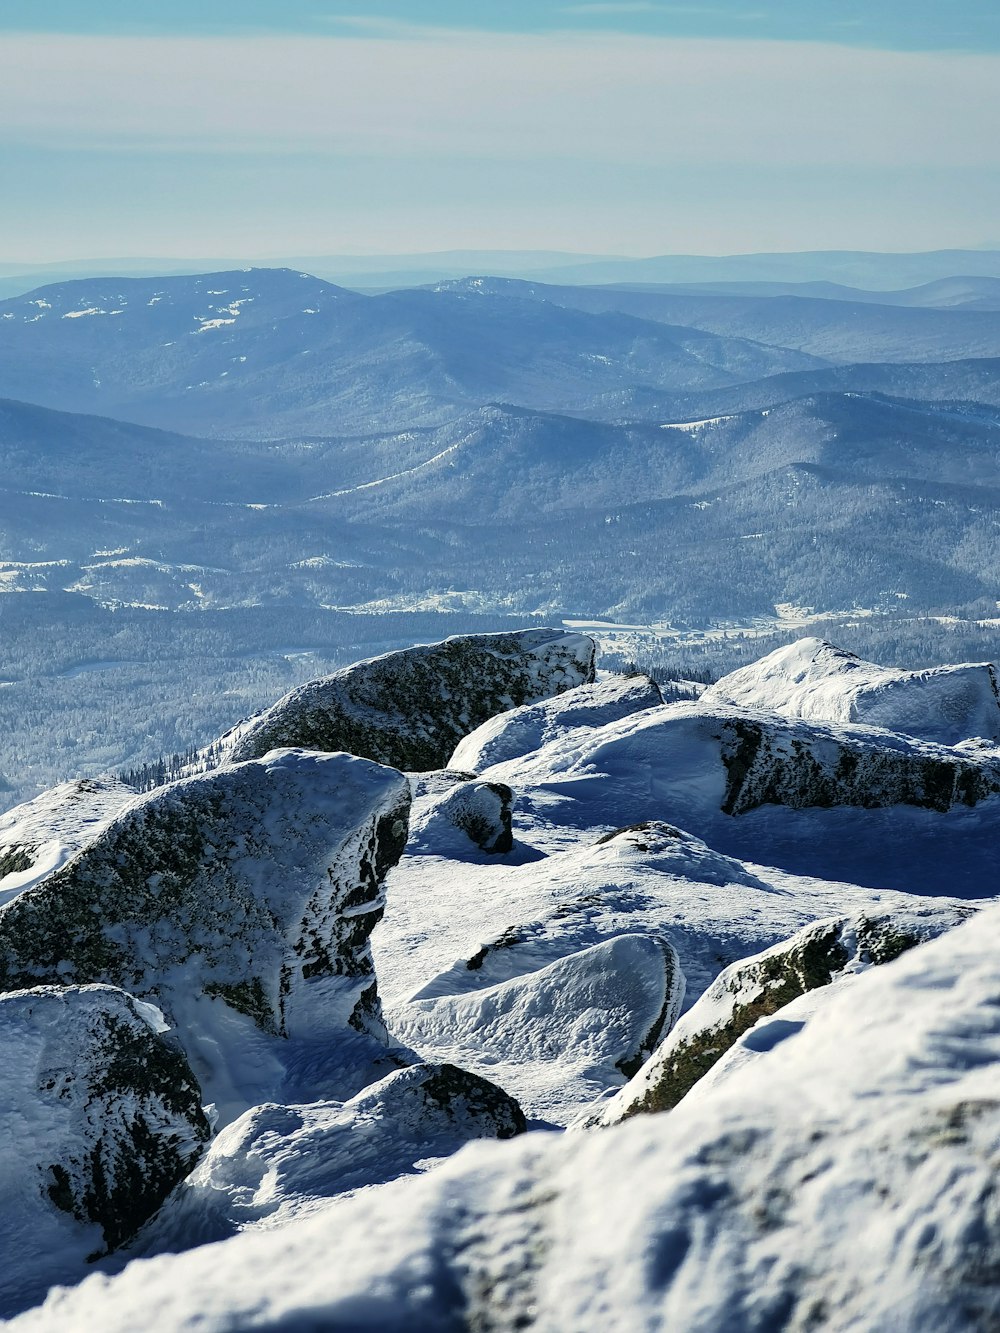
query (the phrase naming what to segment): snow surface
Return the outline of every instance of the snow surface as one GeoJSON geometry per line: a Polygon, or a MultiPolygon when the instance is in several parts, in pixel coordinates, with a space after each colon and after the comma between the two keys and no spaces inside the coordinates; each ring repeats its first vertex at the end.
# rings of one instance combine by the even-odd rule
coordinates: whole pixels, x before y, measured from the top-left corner
{"type": "Polygon", "coordinates": [[[995,1157],[1000,1125],[1000,1015],[996,979],[1000,910],[994,910],[837,990],[797,1031],[739,1069],[712,1093],[672,1112],[585,1135],[530,1134],[510,1144],[468,1146],[436,1172],[336,1203],[319,1216],[193,1251],[134,1263],[115,1278],[94,1275],[74,1290],[53,1292],[44,1306],[11,1325],[24,1332],[60,1327],[113,1333],[145,1327],[152,1309],[161,1333],[283,1327],[436,1330],[458,1327],[594,1331],[804,1329],[954,1333],[996,1327],[1000,1319],[1000,1228],[995,1189],[995,1157]]]}
{"type": "Polygon", "coordinates": [[[973,737],[1000,740],[1000,700],[995,669],[989,664],[970,664],[906,671],[877,666],[817,638],[803,638],[723,678],[704,692],[703,699],[776,712],[788,717],[866,723],[948,745],[973,737]]]}

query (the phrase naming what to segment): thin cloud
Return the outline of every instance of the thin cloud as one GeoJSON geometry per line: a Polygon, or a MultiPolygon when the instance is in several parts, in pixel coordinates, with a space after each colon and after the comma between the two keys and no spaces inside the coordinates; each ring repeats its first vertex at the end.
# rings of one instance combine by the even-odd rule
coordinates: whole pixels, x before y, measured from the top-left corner
{"type": "Polygon", "coordinates": [[[298,151],[332,155],[538,162],[628,163],[658,171],[680,166],[887,168],[1000,167],[1000,56],[887,52],[811,43],[663,38],[580,32],[525,34],[423,31],[418,40],[410,35],[353,33],[326,37],[164,38],[9,35],[0,48],[0,143],[45,147],[258,154],[298,151]]]}

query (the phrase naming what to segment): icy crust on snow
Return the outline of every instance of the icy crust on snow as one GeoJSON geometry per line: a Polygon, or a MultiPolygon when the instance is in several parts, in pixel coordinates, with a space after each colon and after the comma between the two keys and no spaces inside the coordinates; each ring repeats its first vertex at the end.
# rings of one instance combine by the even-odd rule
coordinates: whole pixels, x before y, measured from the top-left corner
{"type": "Polygon", "coordinates": [[[197,1083],[181,1051],[161,1036],[155,1013],[118,989],[102,986],[40,988],[0,996],[0,1062],[3,1068],[3,1130],[0,1146],[0,1315],[9,1315],[42,1298],[53,1282],[85,1274],[87,1260],[119,1247],[139,1229],[196,1162],[210,1133],[197,1083]]]}
{"type": "Polygon", "coordinates": [[[624,934],[567,956],[528,974],[470,993],[416,1001],[394,1011],[394,1032],[427,1058],[447,1059],[497,1081],[516,1096],[529,1115],[549,1123],[564,1124],[575,1107],[618,1085],[638,1069],[661,1035],[672,1027],[682,1004],[685,984],[677,953],[668,942],[650,935],[624,934]]]}
{"type": "Polygon", "coordinates": [[[589,732],[574,732],[523,758],[491,767],[481,776],[511,786],[523,817],[547,805],[552,819],[581,830],[627,824],[637,820],[664,819],[691,831],[722,851],[804,874],[919,892],[961,891],[974,898],[997,893],[995,843],[1000,831],[1000,756],[995,749],[943,746],[864,725],[811,723],[699,701],[668,704],[589,732]]]}
{"type": "Polygon", "coordinates": [[[409,786],[401,773],[348,755],[282,750],[250,762],[169,785],[133,800],[76,857],[0,909],[0,989],[17,990],[40,984],[106,982],[155,1001],[175,1027],[211,1100],[223,1101],[229,1114],[281,1091],[285,1042],[332,1048],[367,1034],[378,1044],[384,1041],[369,942],[370,931],[383,912],[382,878],[401,853],[406,839],[409,786]]]}
{"type": "Polygon", "coordinates": [[[252,1108],[220,1133],[197,1166],[131,1248],[142,1255],[184,1250],[249,1230],[269,1230],[323,1209],[333,1197],[418,1173],[442,1161],[471,1139],[508,1139],[525,1131],[525,1119],[516,1101],[491,1083],[450,1065],[419,1064],[392,1073],[348,1101],[290,1105],[266,1104],[252,1108]]]}
{"type": "Polygon", "coordinates": [[[819,1329],[841,1332],[975,1333],[1000,1323],[1000,1219],[995,1162],[1000,1126],[1000,1013],[996,980],[1000,911],[990,908],[963,926],[841,986],[799,1030],[738,1070],[712,1095],[590,1135],[529,1134],[509,1144],[470,1144],[439,1170],[334,1204],[327,1214],[189,1253],[135,1263],[113,1279],[95,1275],[74,1290],[53,1292],[44,1306],[12,1325],[18,1331],[99,1327],[106,1333],[140,1328],[155,1308],[159,1333],[281,1326],[435,1330],[457,1327],[632,1333],[638,1329],[819,1329]]]}
{"type": "Polygon", "coordinates": [[[598,727],[661,704],[663,700],[659,687],[647,676],[612,678],[581,686],[566,694],[505,712],[489,719],[460,741],[448,764],[449,768],[477,772],[496,764],[521,757],[575,729],[598,727]]]}
{"type": "Polygon", "coordinates": [[[93,839],[107,821],[137,794],[133,789],[120,781],[104,779],[80,779],[63,783],[0,815],[0,905],[66,862],[80,848],[93,839]]]}
{"type": "Polygon", "coordinates": [[[722,678],[703,693],[702,700],[776,712],[789,717],[870,724],[947,745],[975,737],[1000,740],[1000,694],[995,667],[985,663],[941,666],[912,672],[878,666],[818,638],[804,638],[722,678]]]}
{"type": "MultiPolygon", "coordinates": [[[[677,1105],[748,1030],[758,1027],[758,1042],[765,1040],[767,1019],[810,991],[829,986],[839,979],[891,961],[908,950],[962,923],[974,908],[925,907],[875,915],[864,913],[813,923],[779,945],[727,967],[669,1034],[628,1085],[609,1101],[594,1122],[607,1126],[637,1114],[665,1111],[677,1105]]],[[[778,1036],[787,1020],[778,1020],[770,1035],[778,1036]]]]}
{"type": "Polygon", "coordinates": [[[437,644],[420,646],[365,661],[299,687],[260,715],[243,722],[220,739],[206,755],[204,763],[233,762],[255,758],[276,747],[299,746],[322,751],[347,751],[405,770],[420,771],[445,768],[460,738],[497,713],[561,693],[594,680],[595,642],[584,635],[541,629],[508,633],[454,637],[437,644]]]}

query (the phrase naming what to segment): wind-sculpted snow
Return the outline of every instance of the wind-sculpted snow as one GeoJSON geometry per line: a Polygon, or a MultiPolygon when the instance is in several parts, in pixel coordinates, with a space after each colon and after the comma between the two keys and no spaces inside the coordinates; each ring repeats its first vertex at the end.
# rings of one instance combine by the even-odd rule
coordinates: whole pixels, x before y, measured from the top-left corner
{"type": "Polygon", "coordinates": [[[547,629],[498,634],[454,637],[438,644],[416,647],[362,662],[299,688],[258,716],[238,725],[212,748],[216,761],[238,761],[256,757],[278,746],[297,746],[326,751],[343,750],[406,770],[420,771],[445,768],[459,739],[496,713],[553,696],[593,680],[595,645],[587,636],[547,629]]]}
{"type": "Polygon", "coordinates": [[[817,922],[763,953],[738,962],[725,969],[665,1039],[630,1083],[607,1104],[593,1122],[608,1126],[637,1114],[668,1110],[678,1104],[742,1035],[804,994],[871,967],[890,962],[908,950],[956,926],[968,917],[972,909],[924,907],[898,910],[878,916],[865,914],[817,922]]]}
{"type": "Polygon", "coordinates": [[[80,779],[63,783],[33,799],[0,815],[0,903],[7,901],[46,876],[94,838],[108,820],[136,795],[135,790],[119,781],[102,779],[80,779]]]}
{"type": "Polygon", "coordinates": [[[334,1204],[326,1215],[179,1256],[137,1263],[113,1279],[94,1277],[74,1291],[55,1291],[45,1306],[13,1326],[18,1331],[97,1326],[107,1333],[137,1328],[154,1308],[160,1333],[286,1325],[439,1331],[449,1327],[594,1331],[782,1329],[851,1333],[979,1333],[1000,1323],[1000,1210],[994,1159],[1000,1126],[1000,1017],[996,981],[1000,910],[992,910],[845,986],[795,1033],[734,1073],[711,1097],[589,1135],[530,1135],[510,1144],[470,1146],[437,1172],[334,1204]]]}
{"type": "Polygon", "coordinates": [[[639,675],[602,680],[556,697],[499,714],[485,722],[460,742],[449,762],[449,768],[477,772],[496,764],[520,757],[574,729],[598,727],[660,704],[664,701],[658,687],[649,677],[639,675]]]}
{"type": "Polygon", "coordinates": [[[1000,755],[994,747],[965,744],[953,748],[863,725],[808,722],[701,700],[664,705],[588,732],[571,733],[530,755],[485,769],[483,777],[512,787],[520,810],[559,805],[561,822],[579,827],[626,825],[637,820],[665,819],[705,838],[712,846],[741,858],[827,878],[920,892],[963,892],[970,897],[985,897],[996,891],[995,841],[1000,832],[1000,755]]]}
{"type": "Polygon", "coordinates": [[[86,1263],[127,1242],[196,1162],[210,1133],[198,1085],[181,1051],[161,1035],[165,1027],[157,1011],[116,989],[104,986],[38,988],[0,997],[0,1058],[3,1068],[3,1129],[0,1152],[0,1317],[42,1299],[51,1283],[85,1275],[86,1263]]]}
{"type": "MultiPolygon", "coordinates": [[[[133,800],[74,858],[0,909],[0,989],[15,990],[42,984],[105,982],[156,1001],[176,1029],[209,1096],[223,1103],[227,1114],[281,1091],[290,1051],[328,1046],[331,1060],[350,1043],[363,1038],[386,1053],[368,937],[383,911],[381,881],[405,845],[410,788],[401,774],[352,756],[282,750],[255,761],[178,782],[133,800]]],[[[311,1056],[301,1077],[322,1081],[324,1075],[311,1056]]]]}
{"type": "Polygon", "coordinates": [[[338,1195],[419,1173],[454,1153],[465,1143],[480,1138],[508,1139],[525,1131],[525,1119],[516,1101],[492,1083],[453,1066],[420,1064],[392,1073],[348,1101],[293,1105],[263,1104],[247,1112],[218,1135],[199,1164],[132,1247],[139,1255],[184,1250],[244,1231],[274,1228],[316,1211],[338,1195]]]}
{"type": "Polygon", "coordinates": [[[791,717],[865,723],[949,745],[973,737],[1000,740],[1000,700],[995,669],[987,663],[937,667],[911,672],[877,666],[819,639],[805,638],[721,679],[705,691],[702,700],[771,711],[791,717]]]}
{"type": "Polygon", "coordinates": [[[563,1123],[574,1107],[616,1085],[638,1069],[661,1035],[672,1027],[683,1001],[685,982],[676,951],[668,942],[651,935],[623,934],[497,985],[457,995],[415,1001],[394,1011],[394,1032],[425,1057],[450,1060],[492,1078],[514,1093],[530,1117],[563,1123]]]}

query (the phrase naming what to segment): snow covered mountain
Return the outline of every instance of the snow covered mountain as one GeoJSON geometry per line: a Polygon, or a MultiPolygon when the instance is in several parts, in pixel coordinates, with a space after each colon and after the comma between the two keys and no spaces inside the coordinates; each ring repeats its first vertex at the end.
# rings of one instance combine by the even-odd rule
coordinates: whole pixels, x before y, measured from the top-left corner
{"type": "Polygon", "coordinates": [[[66,784],[0,822],[0,1039],[19,1080],[9,1099],[17,1128],[5,1177],[3,1313],[15,1328],[135,1329],[153,1299],[164,1331],[276,1327],[571,1329],[759,1328],[982,1330],[1000,1317],[993,1275],[1000,1239],[989,1180],[1000,1088],[996,979],[1000,747],[984,729],[997,705],[992,669],[975,665],[928,673],[885,672],[813,639],[736,674],[697,700],[667,704],[646,677],[592,679],[593,646],[584,636],[538,631],[461,640],[385,656],[293,692],[204,756],[216,767],[137,795],[120,783],[66,784]],[[849,1271],[861,1235],[867,1260],[849,1271]]]}

